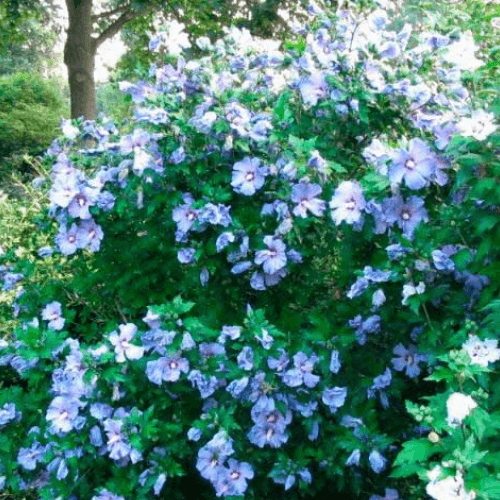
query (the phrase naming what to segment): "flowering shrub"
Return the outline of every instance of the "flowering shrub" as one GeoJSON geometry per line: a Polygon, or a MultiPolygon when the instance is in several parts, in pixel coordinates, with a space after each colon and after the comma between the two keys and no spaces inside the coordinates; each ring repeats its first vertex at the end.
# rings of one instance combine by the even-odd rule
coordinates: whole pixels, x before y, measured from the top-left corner
{"type": "MultiPolygon", "coordinates": [[[[67,280],[40,284],[32,278],[33,267],[1,268],[4,289],[24,284],[14,303],[20,326],[0,343],[1,487],[12,491],[36,489],[42,498],[124,499],[192,495],[180,475],[197,484],[196,497],[237,496],[260,498],[286,490],[291,499],[343,489],[350,498],[421,498],[424,489],[433,498],[500,498],[498,460],[498,379],[490,366],[500,358],[495,328],[498,311],[497,251],[499,240],[497,178],[499,137],[494,113],[486,110],[461,80],[482,64],[469,34],[412,33],[411,25],[391,26],[389,13],[379,9],[359,18],[345,11],[335,16],[319,15],[311,27],[283,48],[253,40],[246,31],[233,29],[219,42],[197,41],[205,57],[188,61],[179,56],[150,69],[150,81],[121,84],[136,104],[136,128],[119,131],[111,121],[64,123],[63,137],[48,150],[51,168],[48,215],[58,223],[53,245],[71,271],[67,280]]],[[[167,32],[152,43],[152,49],[173,44],[167,32]]],[[[54,249],[42,248],[40,260],[54,249]]]]}

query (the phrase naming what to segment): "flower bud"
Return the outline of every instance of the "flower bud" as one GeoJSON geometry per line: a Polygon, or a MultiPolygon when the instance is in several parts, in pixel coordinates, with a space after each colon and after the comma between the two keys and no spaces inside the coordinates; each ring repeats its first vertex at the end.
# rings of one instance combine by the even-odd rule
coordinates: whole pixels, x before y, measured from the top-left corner
{"type": "Polygon", "coordinates": [[[440,441],[440,437],[439,436],[436,432],[432,431],[433,432],[430,432],[428,436],[428,440],[432,443],[437,443],[440,441]]]}

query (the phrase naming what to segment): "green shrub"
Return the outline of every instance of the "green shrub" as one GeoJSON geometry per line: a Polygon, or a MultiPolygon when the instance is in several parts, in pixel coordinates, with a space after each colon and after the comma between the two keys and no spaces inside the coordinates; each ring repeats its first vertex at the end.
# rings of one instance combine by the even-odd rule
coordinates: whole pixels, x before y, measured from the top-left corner
{"type": "Polygon", "coordinates": [[[125,94],[119,90],[117,83],[111,83],[111,82],[97,86],[97,100],[98,112],[101,112],[119,122],[129,118],[134,107],[125,94]]]}
{"type": "Polygon", "coordinates": [[[27,152],[34,154],[40,154],[57,135],[60,119],[65,110],[61,94],[56,81],[48,80],[39,75],[24,73],[17,73],[13,75],[0,78],[0,158],[8,156],[14,153],[27,152]]]}

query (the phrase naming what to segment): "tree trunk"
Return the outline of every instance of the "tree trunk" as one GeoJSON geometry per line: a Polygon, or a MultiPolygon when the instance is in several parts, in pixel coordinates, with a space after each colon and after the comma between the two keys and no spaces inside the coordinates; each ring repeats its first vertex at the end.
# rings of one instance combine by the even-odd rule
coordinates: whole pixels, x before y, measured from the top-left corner
{"type": "Polygon", "coordinates": [[[92,37],[92,0],[66,0],[69,22],[64,52],[64,62],[67,66],[71,100],[71,118],[78,118],[83,116],[87,119],[95,120],[97,116],[96,91],[94,77],[96,46],[95,41],[92,37]]]}

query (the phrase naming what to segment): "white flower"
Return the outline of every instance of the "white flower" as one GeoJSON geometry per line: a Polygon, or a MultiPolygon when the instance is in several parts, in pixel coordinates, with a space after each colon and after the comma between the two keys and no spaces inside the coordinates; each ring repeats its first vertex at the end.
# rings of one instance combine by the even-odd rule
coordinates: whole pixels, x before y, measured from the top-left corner
{"type": "Polygon", "coordinates": [[[409,297],[417,294],[421,294],[425,292],[426,287],[424,282],[420,282],[419,285],[416,286],[412,283],[405,284],[403,287],[403,298],[402,303],[403,305],[407,305],[409,297]]]}
{"type": "Polygon", "coordinates": [[[490,362],[494,362],[500,359],[500,351],[497,340],[489,339],[482,341],[475,335],[471,335],[467,341],[463,344],[462,348],[467,351],[468,354],[471,359],[471,364],[476,364],[485,367],[487,367],[490,362]]]}
{"type": "Polygon", "coordinates": [[[494,123],[495,118],[493,113],[489,113],[480,109],[472,112],[470,119],[467,117],[461,119],[457,124],[458,132],[463,136],[469,136],[473,137],[479,141],[485,140],[489,135],[495,131],[497,127],[494,123]]]}
{"type": "Polygon", "coordinates": [[[130,342],[137,332],[137,328],[132,322],[119,326],[120,333],[119,334],[115,331],[109,334],[109,339],[111,343],[115,348],[116,360],[119,364],[125,362],[126,358],[130,360],[136,360],[142,358],[144,352],[144,348],[131,344],[130,342]]]}
{"type": "Polygon", "coordinates": [[[469,416],[473,409],[477,407],[477,403],[470,396],[459,393],[454,393],[449,396],[446,404],[448,413],[447,420],[448,424],[452,427],[456,427],[461,424],[465,417],[469,416]]]}
{"type": "Polygon", "coordinates": [[[438,464],[436,467],[427,473],[430,481],[426,488],[426,491],[428,495],[437,500],[473,500],[476,496],[474,491],[467,492],[465,489],[463,477],[461,473],[458,471],[455,477],[451,476],[439,480],[437,479],[441,476],[442,470],[438,464]]]}
{"type": "Polygon", "coordinates": [[[484,62],[474,56],[477,49],[471,31],[468,31],[460,36],[459,40],[447,46],[443,52],[442,59],[447,62],[456,66],[462,70],[469,70],[473,71],[482,66],[484,62]]]}
{"type": "Polygon", "coordinates": [[[70,139],[75,139],[81,131],[76,127],[71,124],[71,120],[67,120],[63,119],[61,127],[63,135],[67,138],[70,139]]]}

